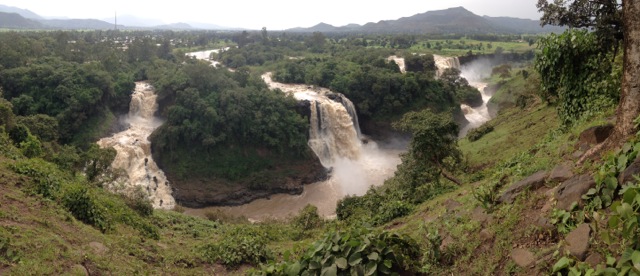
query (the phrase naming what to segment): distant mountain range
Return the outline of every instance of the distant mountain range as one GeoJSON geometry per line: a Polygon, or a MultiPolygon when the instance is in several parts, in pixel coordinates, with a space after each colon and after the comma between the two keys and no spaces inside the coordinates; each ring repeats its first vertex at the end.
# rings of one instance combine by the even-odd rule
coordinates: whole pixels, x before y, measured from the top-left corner
{"type": "MultiPolygon", "coordinates": [[[[539,33],[560,32],[564,31],[564,27],[549,26],[541,27],[539,21],[535,20],[506,17],[499,17],[479,16],[461,7],[442,10],[430,11],[394,20],[385,20],[375,23],[371,22],[364,25],[353,24],[337,27],[325,23],[321,23],[309,28],[295,28],[284,31],[291,32],[355,33],[396,33],[419,34],[453,33],[466,34],[507,33],[539,33]]],[[[96,19],[47,19],[31,11],[10,6],[0,5],[0,28],[17,29],[100,29],[105,30],[114,28],[113,18],[100,20],[96,19]]],[[[157,19],[144,19],[129,15],[118,16],[118,29],[154,29],[187,30],[207,29],[212,30],[243,30],[238,28],[230,28],[217,25],[194,22],[167,24],[157,19]]]]}
{"type": "MultiPolygon", "coordinates": [[[[0,28],[11,29],[95,29],[103,30],[114,29],[114,18],[101,20],[97,19],[47,19],[29,10],[4,5],[0,5],[0,28]]],[[[179,30],[195,30],[199,29],[220,30],[241,30],[238,28],[232,28],[211,24],[195,22],[166,24],[160,20],[154,19],[143,19],[128,15],[118,16],[118,29],[156,29],[179,30]]]]}
{"type": "Polygon", "coordinates": [[[539,21],[535,20],[506,17],[499,17],[479,16],[469,11],[462,7],[456,7],[443,10],[431,11],[414,15],[410,17],[405,17],[395,20],[385,20],[375,23],[371,22],[364,25],[352,24],[339,27],[333,26],[325,23],[321,23],[309,28],[296,28],[285,30],[288,32],[312,32],[335,33],[357,32],[360,33],[397,33],[420,34],[455,33],[466,34],[489,33],[538,33],[563,32],[565,27],[549,26],[541,27],[539,21]]]}

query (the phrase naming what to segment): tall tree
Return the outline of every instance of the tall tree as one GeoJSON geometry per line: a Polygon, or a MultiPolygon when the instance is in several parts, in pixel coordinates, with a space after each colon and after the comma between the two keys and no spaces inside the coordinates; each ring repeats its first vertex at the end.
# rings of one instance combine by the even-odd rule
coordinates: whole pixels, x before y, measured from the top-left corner
{"type": "Polygon", "coordinates": [[[624,51],[623,64],[623,74],[620,99],[616,115],[616,125],[612,134],[606,141],[586,154],[583,160],[606,149],[610,149],[619,146],[636,131],[633,120],[640,115],[640,1],[634,0],[623,0],[621,4],[616,0],[554,0],[553,4],[545,0],[538,0],[537,8],[544,13],[541,19],[542,24],[561,25],[578,28],[589,28],[595,31],[598,35],[603,47],[617,47],[619,41],[623,42],[624,51]]]}

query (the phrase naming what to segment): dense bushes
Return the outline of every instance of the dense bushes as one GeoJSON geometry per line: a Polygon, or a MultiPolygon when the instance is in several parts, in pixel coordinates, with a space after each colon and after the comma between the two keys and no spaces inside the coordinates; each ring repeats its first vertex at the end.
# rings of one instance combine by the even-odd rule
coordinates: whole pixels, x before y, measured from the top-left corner
{"type": "Polygon", "coordinates": [[[559,35],[553,34],[545,38],[540,39],[539,44],[541,51],[536,57],[535,67],[541,78],[541,85],[540,96],[545,100],[551,102],[557,101],[558,114],[563,123],[567,125],[578,119],[586,113],[602,111],[616,104],[620,94],[622,65],[620,61],[611,62],[617,58],[613,49],[603,49],[603,45],[598,41],[597,34],[583,30],[571,30],[559,35]]]}
{"type": "Polygon", "coordinates": [[[202,247],[202,255],[204,259],[210,262],[218,262],[231,267],[235,267],[241,264],[252,264],[256,265],[265,262],[270,258],[272,253],[266,248],[267,239],[261,232],[255,231],[250,228],[236,227],[222,236],[221,240],[207,244],[202,247]]]}

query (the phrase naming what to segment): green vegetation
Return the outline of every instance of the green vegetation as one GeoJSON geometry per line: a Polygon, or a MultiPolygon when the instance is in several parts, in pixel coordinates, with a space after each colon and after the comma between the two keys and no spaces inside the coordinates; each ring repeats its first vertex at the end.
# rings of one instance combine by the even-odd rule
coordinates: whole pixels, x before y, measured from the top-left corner
{"type": "Polygon", "coordinates": [[[0,33],[0,80],[2,95],[0,106],[0,274],[181,274],[324,275],[425,274],[433,275],[638,274],[640,188],[637,177],[620,184],[620,175],[637,160],[640,149],[639,135],[633,136],[619,151],[605,155],[604,159],[578,160],[589,146],[578,140],[585,129],[608,122],[620,95],[622,65],[618,40],[607,40],[600,28],[594,32],[573,31],[541,38],[525,36],[437,36],[385,35],[271,34],[265,29],[258,33],[179,33],[131,32],[126,39],[119,32],[0,33]],[[412,137],[394,176],[379,187],[371,187],[365,195],[346,197],[338,202],[335,220],[324,220],[311,204],[288,220],[251,223],[222,212],[206,214],[206,219],[187,216],[178,211],[153,210],[143,190],[127,197],[110,193],[103,188],[118,174],[109,167],[115,156],[114,149],[101,149],[93,142],[114,128],[117,113],[125,112],[134,80],[148,80],[157,89],[160,114],[167,120],[151,137],[155,157],[174,183],[191,181],[199,189],[246,188],[249,192],[273,189],[298,175],[296,164],[315,162],[306,145],[308,125],[305,113],[292,98],[266,88],[259,75],[271,70],[280,81],[322,86],[345,94],[354,102],[363,121],[390,125],[412,137]],[[433,53],[517,52],[520,57],[529,55],[536,40],[540,51],[534,64],[504,64],[494,67],[490,83],[495,93],[492,103],[501,109],[491,124],[472,131],[467,138],[457,140],[458,126],[451,120],[460,103],[475,104],[479,96],[454,69],[436,80],[433,53]],[[571,174],[594,174],[595,185],[567,210],[554,209],[555,180],[522,190],[510,201],[501,199],[503,192],[519,181],[568,161],[571,174]],[[565,239],[583,222],[591,226],[589,254],[598,253],[604,260],[592,265],[566,252],[565,239]],[[237,45],[217,57],[235,73],[183,56],[185,50],[210,46],[237,45]],[[387,58],[393,54],[406,57],[408,73],[404,74],[387,58]],[[517,255],[524,252],[534,260],[523,265],[517,255]]]}

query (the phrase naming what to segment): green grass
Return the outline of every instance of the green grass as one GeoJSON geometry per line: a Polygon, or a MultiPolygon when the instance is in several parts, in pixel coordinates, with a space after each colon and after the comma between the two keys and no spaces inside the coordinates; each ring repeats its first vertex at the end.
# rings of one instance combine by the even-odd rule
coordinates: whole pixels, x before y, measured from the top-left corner
{"type": "Polygon", "coordinates": [[[474,142],[469,142],[466,138],[460,141],[459,146],[467,158],[471,166],[481,166],[489,164],[495,164],[528,149],[537,143],[551,130],[558,128],[559,124],[556,113],[555,107],[541,104],[530,108],[525,112],[517,108],[503,110],[499,116],[491,122],[495,126],[493,131],[485,135],[480,139],[474,142]]]}
{"type": "Polygon", "coordinates": [[[460,39],[451,39],[447,40],[443,39],[432,39],[423,41],[419,41],[408,50],[423,53],[428,53],[449,56],[457,56],[466,55],[470,50],[475,54],[493,54],[499,46],[501,47],[505,53],[522,53],[536,49],[536,45],[534,44],[530,46],[528,42],[511,41],[509,42],[496,42],[482,41],[464,38],[460,39]],[[483,44],[482,50],[474,49],[457,49],[457,45],[478,45],[483,44]],[[443,48],[439,50],[435,48],[438,42],[443,48]],[[427,42],[431,44],[431,49],[426,46],[427,42]],[[491,45],[491,49],[487,48],[490,43],[491,45]]]}

